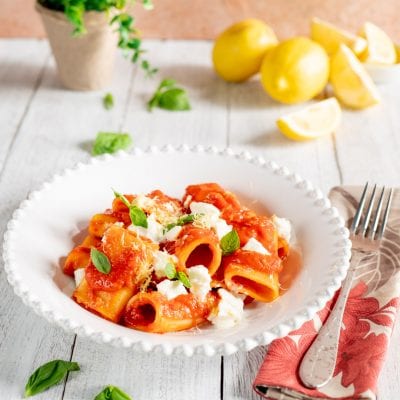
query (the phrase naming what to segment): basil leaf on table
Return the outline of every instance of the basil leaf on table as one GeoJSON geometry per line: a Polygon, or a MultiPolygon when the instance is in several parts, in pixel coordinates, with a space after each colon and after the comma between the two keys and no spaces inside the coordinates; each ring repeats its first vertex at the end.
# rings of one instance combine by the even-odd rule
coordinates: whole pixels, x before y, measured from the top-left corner
{"type": "Polygon", "coordinates": [[[93,399],[96,400],[132,400],[130,396],[117,387],[115,386],[110,385],[106,387],[93,399]]]}
{"type": "Polygon", "coordinates": [[[103,104],[104,108],[108,110],[113,108],[114,106],[114,99],[112,94],[111,93],[107,93],[103,98],[103,104]]]}
{"type": "Polygon", "coordinates": [[[240,239],[236,230],[234,229],[231,231],[223,236],[220,242],[220,246],[222,250],[222,254],[224,255],[228,255],[240,248],[240,239]]]}
{"type": "Polygon", "coordinates": [[[27,383],[25,387],[25,397],[29,397],[35,395],[44,391],[57,384],[66,376],[69,371],[79,371],[80,369],[78,363],[74,362],[67,361],[61,360],[54,360],[44,364],[35,370],[29,378],[27,383]]]}
{"type": "Polygon", "coordinates": [[[90,256],[93,264],[98,271],[104,274],[108,274],[111,270],[111,264],[108,258],[105,254],[93,247],[92,247],[90,252],[90,256]]]}
{"type": "Polygon", "coordinates": [[[100,132],[99,132],[95,140],[92,151],[92,155],[96,156],[107,153],[111,154],[116,152],[119,150],[125,150],[129,148],[132,144],[132,140],[129,134],[127,133],[100,132]]]}
{"type": "Polygon", "coordinates": [[[182,88],[176,86],[176,81],[168,78],[161,81],[156,91],[152,97],[147,104],[150,112],[154,107],[157,107],[172,111],[181,111],[190,110],[191,108],[188,96],[186,91],[182,88]]]}

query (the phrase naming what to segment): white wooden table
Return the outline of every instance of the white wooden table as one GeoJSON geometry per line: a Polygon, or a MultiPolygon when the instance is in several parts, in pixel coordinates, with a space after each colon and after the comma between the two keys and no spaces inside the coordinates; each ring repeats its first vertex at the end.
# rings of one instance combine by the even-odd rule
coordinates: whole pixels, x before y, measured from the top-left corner
{"type": "MultiPolygon", "coordinates": [[[[63,90],[60,86],[47,42],[34,40],[0,40],[0,233],[1,237],[13,211],[29,192],[54,173],[88,158],[90,143],[98,131],[127,131],[132,134],[136,146],[189,143],[245,149],[277,161],[311,180],[324,191],[337,184],[363,184],[367,179],[382,184],[400,185],[400,86],[381,86],[383,104],[361,112],[345,111],[341,128],[336,135],[308,143],[292,143],[280,135],[275,126],[277,116],[292,109],[274,102],[264,93],[258,81],[237,85],[226,84],[214,75],[210,62],[211,43],[199,41],[153,41],[145,43],[152,63],[161,69],[156,80],[148,80],[118,54],[114,81],[109,90],[114,94],[116,105],[112,111],[104,111],[101,100],[104,92],[81,93],[63,90]],[[162,77],[175,78],[189,90],[193,111],[175,113],[158,110],[147,113],[145,103],[162,77]]],[[[260,398],[252,392],[251,384],[265,353],[265,348],[258,348],[249,353],[225,357],[168,357],[151,354],[140,354],[99,345],[65,332],[37,316],[16,297],[7,281],[1,264],[0,273],[0,399],[11,400],[20,399],[28,376],[39,365],[54,358],[73,359],[80,363],[83,372],[74,375],[66,382],[37,397],[38,400],[91,400],[105,384],[114,384],[126,390],[136,400],[235,400],[260,398]]],[[[400,392],[400,327],[399,322],[393,336],[386,363],[379,382],[379,395],[382,400],[397,400],[400,392]]]]}

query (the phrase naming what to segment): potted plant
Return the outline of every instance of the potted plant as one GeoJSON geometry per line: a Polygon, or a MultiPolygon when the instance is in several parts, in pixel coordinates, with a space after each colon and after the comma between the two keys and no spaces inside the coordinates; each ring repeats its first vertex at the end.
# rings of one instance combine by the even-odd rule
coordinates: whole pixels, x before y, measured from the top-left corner
{"type": "MultiPolygon", "coordinates": [[[[40,14],[57,64],[59,76],[63,85],[67,88],[77,90],[93,90],[100,89],[110,84],[112,77],[115,47],[117,46],[123,50],[125,54],[130,56],[132,62],[138,62],[149,76],[157,71],[151,67],[148,61],[142,58],[143,51],[141,47],[141,41],[134,26],[134,18],[126,12],[126,7],[135,0],[37,0],[36,9],[40,14]]],[[[153,6],[151,0],[142,0],[143,7],[150,10],[153,6]]]]}

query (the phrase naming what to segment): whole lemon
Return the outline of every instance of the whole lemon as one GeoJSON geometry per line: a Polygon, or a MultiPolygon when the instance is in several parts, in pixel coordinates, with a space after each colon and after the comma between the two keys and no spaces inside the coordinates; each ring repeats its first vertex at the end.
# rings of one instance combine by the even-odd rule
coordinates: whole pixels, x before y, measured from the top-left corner
{"type": "Polygon", "coordinates": [[[309,100],[321,92],[327,83],[329,75],[329,59],[327,54],[321,45],[305,37],[295,37],[281,43],[266,54],[261,67],[261,78],[264,89],[272,98],[283,103],[290,104],[301,102],[309,100]]]}
{"type": "Polygon", "coordinates": [[[220,77],[229,82],[239,82],[247,79],[258,72],[260,68],[262,60],[267,50],[276,45],[278,41],[275,34],[271,28],[261,20],[253,19],[246,19],[231,26],[219,35],[215,42],[212,55],[213,62],[215,70],[220,77]]]}

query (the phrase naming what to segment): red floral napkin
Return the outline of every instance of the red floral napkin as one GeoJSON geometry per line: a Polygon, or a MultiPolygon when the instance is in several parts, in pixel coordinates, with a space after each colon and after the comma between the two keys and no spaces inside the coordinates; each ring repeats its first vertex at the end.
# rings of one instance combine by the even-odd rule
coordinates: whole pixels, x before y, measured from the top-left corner
{"type": "MultiPolygon", "coordinates": [[[[337,295],[315,317],[285,337],[274,341],[270,345],[264,361],[254,382],[254,390],[267,399],[285,400],[302,399],[356,399],[375,400],[378,376],[383,364],[400,299],[400,192],[398,189],[394,195],[389,221],[379,254],[368,254],[362,261],[363,265],[353,285],[345,311],[340,340],[338,358],[334,375],[330,382],[317,390],[311,390],[302,385],[298,375],[298,369],[302,358],[328,315],[337,295]]],[[[334,188],[330,194],[331,201],[346,219],[350,221],[355,212],[362,189],[357,186],[347,188],[334,188]]]]}

